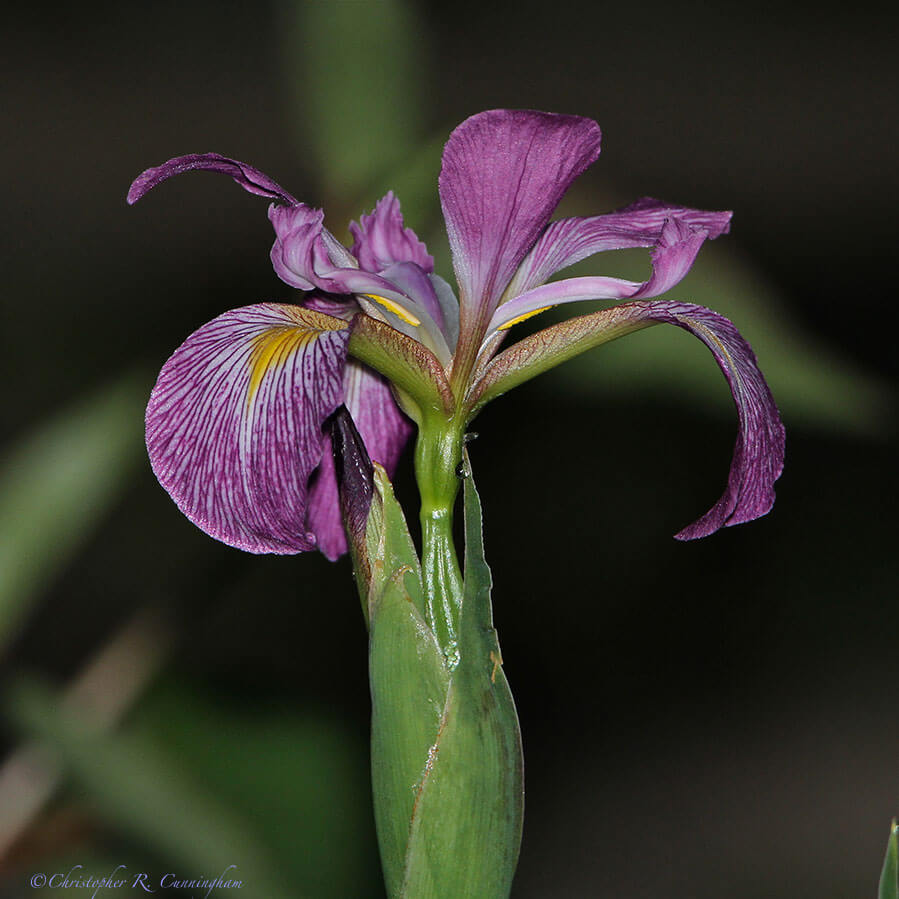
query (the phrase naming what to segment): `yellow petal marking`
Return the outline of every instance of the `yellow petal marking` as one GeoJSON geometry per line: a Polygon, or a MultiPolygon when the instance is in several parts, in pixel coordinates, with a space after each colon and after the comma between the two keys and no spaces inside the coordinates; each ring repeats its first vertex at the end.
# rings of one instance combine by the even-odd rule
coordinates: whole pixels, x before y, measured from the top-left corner
{"type": "Polygon", "coordinates": [[[364,294],[362,295],[374,301],[396,315],[402,320],[410,325],[417,326],[421,324],[421,321],[397,302],[381,296],[372,294],[364,294]]]}
{"type": "Polygon", "coordinates": [[[274,368],[283,364],[291,354],[315,339],[317,333],[315,330],[288,325],[271,328],[253,338],[253,348],[249,359],[250,377],[247,396],[247,406],[251,404],[266,374],[274,368]]]}
{"type": "Polygon", "coordinates": [[[534,316],[553,308],[551,304],[522,314],[498,326],[497,330],[505,330],[534,316]]]}

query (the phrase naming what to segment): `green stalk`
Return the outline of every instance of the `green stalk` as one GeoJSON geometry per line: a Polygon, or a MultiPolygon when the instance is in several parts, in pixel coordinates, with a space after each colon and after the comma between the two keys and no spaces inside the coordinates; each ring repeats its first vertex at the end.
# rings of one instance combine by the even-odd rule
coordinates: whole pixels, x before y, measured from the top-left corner
{"type": "Polygon", "coordinates": [[[523,767],[517,715],[504,673],[490,603],[490,574],[483,555],[480,504],[470,475],[465,478],[465,578],[461,576],[452,536],[452,515],[461,477],[456,473],[463,456],[463,431],[454,421],[422,421],[415,460],[422,498],[423,566],[419,565],[402,513],[383,470],[375,466],[375,485],[364,543],[370,577],[365,604],[370,612],[369,670],[372,699],[372,775],[375,816],[388,897],[392,899],[507,899],[517,862],[523,813],[523,767]]]}
{"type": "Polygon", "coordinates": [[[459,661],[458,632],[463,590],[463,581],[453,540],[453,511],[459,487],[458,469],[461,462],[463,431],[456,421],[434,416],[423,421],[416,447],[415,468],[421,499],[420,519],[422,536],[422,575],[428,623],[442,648],[449,670],[454,669],[459,661]]]}

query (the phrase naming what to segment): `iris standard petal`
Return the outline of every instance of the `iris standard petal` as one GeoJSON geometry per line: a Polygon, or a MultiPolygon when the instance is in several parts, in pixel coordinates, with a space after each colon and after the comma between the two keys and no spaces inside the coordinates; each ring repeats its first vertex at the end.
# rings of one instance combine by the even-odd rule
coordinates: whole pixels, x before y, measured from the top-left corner
{"type": "Polygon", "coordinates": [[[492,110],[470,117],[453,131],[444,150],[439,183],[440,195],[461,296],[463,334],[472,327],[466,317],[485,325],[513,274],[542,231],[567,188],[600,154],[600,126],[586,118],[522,110],[492,110]]]}
{"type": "Polygon", "coordinates": [[[396,263],[413,262],[428,274],[434,271],[434,262],[425,245],[410,228],[405,227],[398,200],[390,190],[376,205],[372,213],[361,215],[359,223],[350,222],[349,229],[354,239],[351,251],[363,269],[374,272],[379,272],[396,263]]]}
{"type": "Polygon", "coordinates": [[[773,485],[782,472],[785,446],[785,434],[776,405],[751,348],[730,321],[709,309],[697,305],[665,301],[624,304],[566,321],[523,339],[497,356],[486,368],[483,376],[473,389],[467,404],[472,414],[493,398],[544,371],[591,348],[637,330],[661,323],[673,324],[695,335],[711,350],[729,385],[738,411],[739,428],[726,490],[717,503],[703,516],[675,536],[683,540],[706,536],[721,528],[759,518],[771,509],[775,496],[773,485]]]}
{"type": "Polygon", "coordinates": [[[265,303],[227,312],[195,331],[164,365],[150,398],[146,417],[147,445],[154,473],[187,517],[212,536],[228,544],[251,552],[288,554],[316,548],[318,537],[306,518],[309,477],[321,461],[324,439],[322,425],[344,399],[343,377],[349,336],[346,322],[298,306],[265,303]]]}
{"type": "MultiPolygon", "coordinates": [[[[350,358],[344,370],[345,405],[364,443],[370,459],[381,464],[392,478],[401,454],[411,433],[411,423],[398,408],[387,381],[375,372],[350,358]]],[[[324,448],[319,469],[314,476],[309,495],[309,525],[318,538],[318,547],[332,561],[348,550],[342,520],[330,437],[326,435],[324,448]]]]}
{"type": "Polygon", "coordinates": [[[643,299],[660,295],[679,283],[688,272],[709,233],[706,229],[694,226],[683,220],[669,218],[662,227],[658,242],[652,253],[652,275],[643,283],[608,277],[583,277],[566,279],[542,285],[506,302],[496,310],[488,329],[488,335],[496,330],[507,328],[541,311],[560,304],[586,300],[643,299]]]}
{"type": "Polygon", "coordinates": [[[608,214],[583,218],[567,218],[550,223],[523,261],[507,291],[507,297],[512,298],[544,283],[556,272],[599,252],[630,248],[655,246],[661,240],[663,228],[670,219],[682,222],[694,228],[707,230],[709,240],[728,232],[732,213],[728,211],[706,211],[671,205],[651,198],[643,198],[628,206],[608,214]]]}
{"type": "Polygon", "coordinates": [[[127,203],[133,204],[158,184],[171,177],[188,171],[199,170],[211,171],[229,175],[242,187],[249,192],[287,204],[294,204],[298,201],[273,180],[256,168],[217,153],[202,153],[185,155],[171,159],[159,166],[145,170],[132,184],[127,195],[127,203]]]}

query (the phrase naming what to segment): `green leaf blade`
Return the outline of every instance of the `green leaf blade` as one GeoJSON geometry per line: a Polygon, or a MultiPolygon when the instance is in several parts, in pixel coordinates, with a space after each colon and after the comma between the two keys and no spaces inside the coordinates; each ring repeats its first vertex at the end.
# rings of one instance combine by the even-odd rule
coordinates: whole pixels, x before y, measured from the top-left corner
{"type": "Polygon", "coordinates": [[[899,827],[895,818],[891,826],[891,830],[883,866],[879,886],[878,899],[899,899],[899,827]]]}

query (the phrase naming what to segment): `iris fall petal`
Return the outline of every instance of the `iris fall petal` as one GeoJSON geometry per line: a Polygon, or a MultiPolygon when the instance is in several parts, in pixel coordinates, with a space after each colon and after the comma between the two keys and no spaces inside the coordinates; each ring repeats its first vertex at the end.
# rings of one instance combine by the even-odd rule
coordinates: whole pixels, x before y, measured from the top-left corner
{"type": "Polygon", "coordinates": [[[307,521],[307,482],[323,456],[323,424],[344,399],[343,371],[349,334],[344,321],[293,305],[261,304],[227,312],[195,331],[164,365],[149,402],[146,418],[147,444],[153,472],[187,517],[214,538],[247,551],[287,554],[317,548],[318,537],[307,521]]]}

